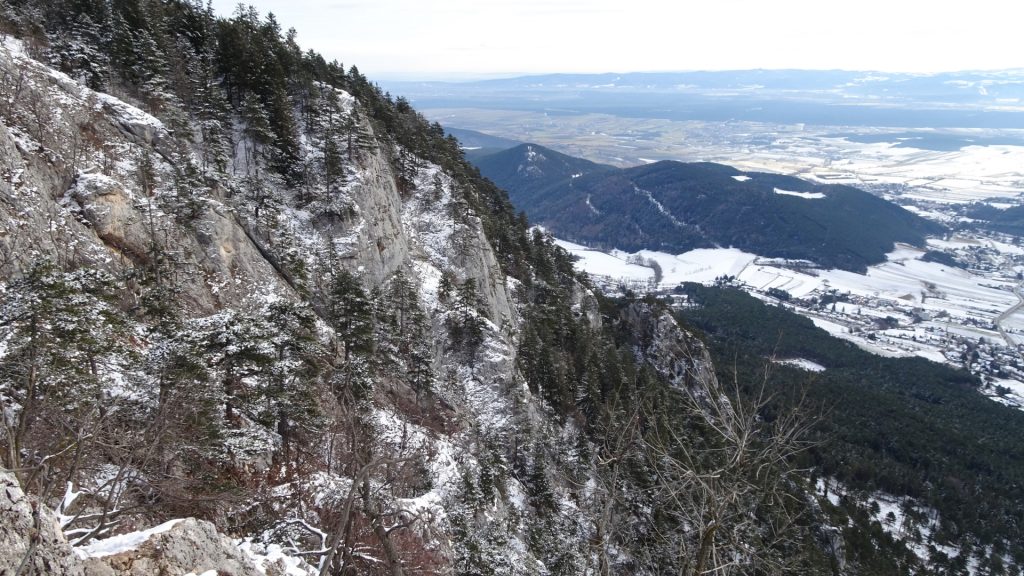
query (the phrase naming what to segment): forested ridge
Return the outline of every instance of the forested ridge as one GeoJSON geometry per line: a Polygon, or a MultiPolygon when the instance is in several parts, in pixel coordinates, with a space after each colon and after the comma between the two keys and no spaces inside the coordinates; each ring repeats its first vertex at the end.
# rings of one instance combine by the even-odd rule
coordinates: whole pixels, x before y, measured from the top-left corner
{"type": "Polygon", "coordinates": [[[734,247],[762,256],[806,260],[823,267],[863,272],[868,265],[882,262],[897,242],[923,245],[925,235],[938,233],[944,228],[866,192],[848,186],[815,184],[793,177],[764,173],[746,173],[722,164],[666,161],[620,169],[576,158],[531,143],[472,160],[487,176],[509,191],[513,203],[533,220],[549,229],[557,237],[600,249],[651,250],[679,253],[697,248],[734,247]]]}

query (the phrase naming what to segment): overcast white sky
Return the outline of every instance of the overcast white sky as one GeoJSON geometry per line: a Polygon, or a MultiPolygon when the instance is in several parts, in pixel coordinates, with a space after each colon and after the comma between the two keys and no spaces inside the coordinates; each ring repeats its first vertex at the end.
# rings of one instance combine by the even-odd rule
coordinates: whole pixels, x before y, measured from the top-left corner
{"type": "MultiPolygon", "coordinates": [[[[260,13],[274,12],[283,28],[296,27],[300,44],[349,65],[354,64],[372,79],[440,79],[553,72],[627,72],[772,68],[839,69],[928,72],[974,69],[1024,68],[1024,48],[1021,44],[1024,4],[1009,0],[695,0],[253,0],[260,13]]],[[[237,3],[230,0],[212,1],[219,13],[228,15],[237,3]]]]}

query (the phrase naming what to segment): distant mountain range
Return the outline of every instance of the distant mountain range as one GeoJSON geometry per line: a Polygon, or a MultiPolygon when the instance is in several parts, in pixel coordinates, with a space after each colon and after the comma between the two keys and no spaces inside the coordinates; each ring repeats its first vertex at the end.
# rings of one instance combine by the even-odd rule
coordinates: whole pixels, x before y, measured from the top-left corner
{"type": "Polygon", "coordinates": [[[926,235],[940,233],[944,227],[913,214],[888,201],[849,186],[815,184],[797,178],[766,173],[744,172],[722,164],[666,161],[622,169],[569,156],[535,144],[524,144],[474,160],[481,173],[508,191],[514,205],[558,237],[600,248],[615,248],[631,251],[646,249],[678,253],[701,247],[730,246],[768,257],[808,260],[822,266],[862,272],[870,264],[882,262],[897,241],[922,246],[926,235]]]}
{"type": "Polygon", "coordinates": [[[544,111],[554,115],[594,113],[675,120],[772,122],[786,124],[801,123],[837,126],[878,126],[939,129],[948,128],[1024,128],[1024,114],[1018,106],[1024,99],[1024,70],[1014,70],[916,74],[831,70],[743,70],[607,74],[553,74],[468,82],[389,82],[384,85],[391,93],[403,95],[421,109],[447,109],[460,108],[544,111]]]}
{"type": "Polygon", "coordinates": [[[886,99],[939,100],[946,102],[952,100],[971,101],[1024,96],[1024,70],[968,71],[921,74],[868,71],[784,69],[774,70],[753,69],[747,70],[672,72],[604,73],[598,74],[548,74],[463,82],[394,82],[386,84],[388,89],[404,88],[415,94],[442,96],[472,90],[478,92],[498,92],[514,90],[548,91],[585,90],[647,92],[706,93],[716,91],[722,93],[754,92],[783,94],[818,93],[822,97],[847,97],[859,95],[876,98],[883,87],[886,99]]]}

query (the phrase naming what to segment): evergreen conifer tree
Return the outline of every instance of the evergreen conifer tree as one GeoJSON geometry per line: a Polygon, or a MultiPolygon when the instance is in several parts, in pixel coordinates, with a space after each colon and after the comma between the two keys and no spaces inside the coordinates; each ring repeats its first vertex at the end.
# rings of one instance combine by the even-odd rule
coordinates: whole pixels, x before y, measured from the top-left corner
{"type": "Polygon", "coordinates": [[[34,460],[59,452],[62,440],[69,430],[78,431],[97,424],[110,407],[107,395],[114,377],[124,369],[117,364],[118,359],[130,360],[130,350],[124,343],[126,320],[114,305],[114,278],[102,272],[84,268],[65,272],[48,260],[33,262],[23,275],[10,283],[0,306],[0,339],[8,350],[0,359],[0,399],[3,403],[4,445],[4,466],[20,471],[26,463],[21,460],[26,453],[34,460]]]}

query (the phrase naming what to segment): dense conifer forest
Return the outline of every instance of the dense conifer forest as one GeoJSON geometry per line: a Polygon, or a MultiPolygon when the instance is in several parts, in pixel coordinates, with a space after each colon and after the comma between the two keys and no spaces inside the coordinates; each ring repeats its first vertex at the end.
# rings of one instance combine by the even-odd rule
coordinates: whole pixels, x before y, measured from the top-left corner
{"type": "MultiPolygon", "coordinates": [[[[706,333],[722,380],[734,379],[749,387],[766,379],[770,388],[779,391],[778,406],[783,406],[799,397],[819,407],[816,429],[820,443],[803,454],[803,464],[857,489],[910,497],[941,513],[941,528],[932,535],[936,542],[961,541],[968,533],[975,547],[994,546],[991,560],[1001,563],[1000,555],[1009,553],[1019,564],[1024,550],[1017,544],[1024,508],[1024,429],[1022,412],[993,402],[976,392],[980,382],[968,373],[920,358],[889,358],[873,355],[814,326],[811,321],[779,306],[768,305],[737,289],[687,284],[681,288],[695,306],[679,313],[684,321],[706,333]],[[827,368],[815,374],[785,365],[766,365],[765,358],[805,358],[827,368]]],[[[866,548],[859,553],[869,557],[873,550],[866,548]]]]}

